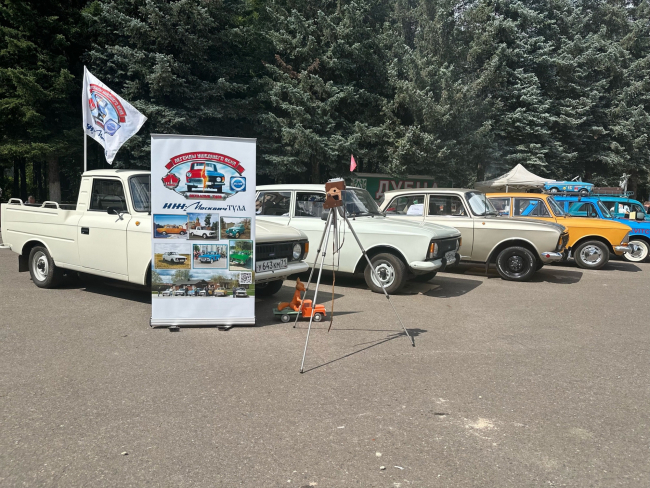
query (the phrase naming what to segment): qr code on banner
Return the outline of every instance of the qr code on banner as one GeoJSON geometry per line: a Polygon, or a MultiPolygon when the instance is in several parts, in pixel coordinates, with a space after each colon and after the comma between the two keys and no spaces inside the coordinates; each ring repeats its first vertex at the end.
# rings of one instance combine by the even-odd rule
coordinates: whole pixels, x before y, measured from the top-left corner
{"type": "Polygon", "coordinates": [[[239,283],[243,285],[245,284],[247,285],[252,284],[252,272],[241,272],[239,275],[239,283]]]}

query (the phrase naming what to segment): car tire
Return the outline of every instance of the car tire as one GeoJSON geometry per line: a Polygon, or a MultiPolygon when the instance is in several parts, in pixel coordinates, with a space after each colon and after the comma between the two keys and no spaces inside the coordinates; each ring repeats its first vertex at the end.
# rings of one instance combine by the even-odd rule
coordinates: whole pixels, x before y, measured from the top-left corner
{"type": "Polygon", "coordinates": [[[633,254],[627,253],[623,255],[624,259],[630,262],[640,263],[649,261],[650,251],[650,242],[640,239],[636,239],[634,240],[630,240],[629,244],[634,244],[641,247],[640,251],[633,254]]]}
{"type": "Polygon", "coordinates": [[[41,288],[54,288],[59,285],[63,277],[63,273],[62,269],[56,266],[50,254],[46,248],[42,246],[34,246],[29,253],[29,270],[31,278],[35,285],[41,288]]]}
{"type": "Polygon", "coordinates": [[[597,270],[603,268],[609,260],[609,249],[603,242],[594,240],[585,242],[576,247],[575,251],[572,253],[576,263],[579,268],[597,270]]]}
{"type": "MultiPolygon", "coordinates": [[[[380,253],[373,257],[371,261],[373,268],[383,277],[386,293],[393,294],[400,290],[405,284],[407,277],[406,266],[401,259],[394,255],[389,253],[380,253]]],[[[366,283],[370,290],[376,293],[383,293],[382,285],[375,282],[371,268],[367,265],[364,271],[364,276],[366,283]]]]}
{"type": "Polygon", "coordinates": [[[313,314],[313,322],[321,322],[323,318],[323,316],[321,313],[317,312],[313,314]]]}
{"type": "Polygon", "coordinates": [[[589,195],[589,191],[588,190],[583,188],[579,192],[580,195],[584,196],[589,195]]]}
{"type": "Polygon", "coordinates": [[[288,323],[290,320],[290,315],[286,314],[282,314],[284,315],[281,315],[280,320],[284,323],[288,323]]]}
{"type": "Polygon", "coordinates": [[[519,282],[529,281],[537,270],[537,261],[535,256],[531,251],[524,247],[518,246],[512,246],[501,251],[497,257],[496,262],[497,270],[502,279],[510,281],[521,281],[519,282]]]}
{"type": "Polygon", "coordinates": [[[426,273],[425,274],[415,275],[411,280],[419,283],[424,283],[428,282],[434,278],[437,274],[437,270],[432,272],[426,273]]]}
{"type": "Polygon", "coordinates": [[[179,233],[180,235],[184,235],[187,233],[184,231],[180,231],[179,233]]]}
{"type": "Polygon", "coordinates": [[[202,234],[203,239],[207,239],[208,235],[207,237],[207,234],[203,233],[205,234],[202,234]]]}
{"type": "Polygon", "coordinates": [[[235,235],[235,237],[237,240],[240,236],[240,234],[238,231],[235,235]]]}
{"type": "Polygon", "coordinates": [[[276,280],[268,282],[259,284],[255,286],[255,292],[256,296],[264,297],[273,295],[280,291],[283,284],[283,280],[276,280]]]}
{"type": "Polygon", "coordinates": [[[167,232],[165,231],[163,231],[159,233],[162,235],[165,236],[167,235],[167,232]]]}

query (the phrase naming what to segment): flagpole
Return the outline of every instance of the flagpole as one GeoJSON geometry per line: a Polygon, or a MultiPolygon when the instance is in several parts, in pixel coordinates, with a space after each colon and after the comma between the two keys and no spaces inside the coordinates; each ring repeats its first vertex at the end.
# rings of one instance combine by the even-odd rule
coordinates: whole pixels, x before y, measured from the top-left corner
{"type": "Polygon", "coordinates": [[[84,172],[88,171],[87,170],[87,135],[85,131],[84,132],[84,172]]]}

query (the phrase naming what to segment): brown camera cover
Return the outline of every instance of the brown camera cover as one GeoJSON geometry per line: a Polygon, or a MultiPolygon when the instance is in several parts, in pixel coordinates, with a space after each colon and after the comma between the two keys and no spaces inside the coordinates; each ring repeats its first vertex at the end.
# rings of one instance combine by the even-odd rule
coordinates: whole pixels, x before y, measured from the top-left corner
{"type": "Polygon", "coordinates": [[[341,181],[329,182],[325,183],[326,194],[326,198],[322,208],[326,209],[330,209],[335,207],[339,207],[343,205],[342,192],[346,187],[345,183],[342,179],[341,181]]]}

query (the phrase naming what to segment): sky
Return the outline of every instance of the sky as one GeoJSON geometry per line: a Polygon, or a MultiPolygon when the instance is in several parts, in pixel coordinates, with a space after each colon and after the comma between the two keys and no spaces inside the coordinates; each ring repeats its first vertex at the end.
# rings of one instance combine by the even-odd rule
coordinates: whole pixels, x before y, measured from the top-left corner
{"type": "Polygon", "coordinates": [[[158,214],[154,214],[154,223],[166,225],[168,224],[181,225],[187,225],[187,219],[186,215],[180,215],[158,214]]]}
{"type": "Polygon", "coordinates": [[[191,254],[191,246],[187,242],[183,243],[155,242],[154,245],[154,253],[159,254],[166,252],[176,252],[180,254],[191,254]]]}

